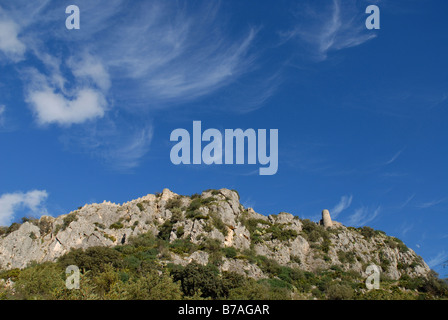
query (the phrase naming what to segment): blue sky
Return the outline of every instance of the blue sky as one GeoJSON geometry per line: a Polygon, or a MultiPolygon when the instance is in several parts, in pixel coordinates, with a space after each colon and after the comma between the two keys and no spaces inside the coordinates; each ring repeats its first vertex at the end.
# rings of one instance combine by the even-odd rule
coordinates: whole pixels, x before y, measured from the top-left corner
{"type": "Polygon", "coordinates": [[[448,31],[446,23],[447,2],[442,0],[420,1],[337,0],[315,1],[98,1],[0,1],[0,224],[7,225],[25,215],[60,215],[71,211],[84,204],[106,200],[119,203],[168,188],[179,194],[189,195],[211,188],[238,189],[243,204],[263,214],[290,212],[302,218],[319,219],[322,209],[329,209],[334,219],[353,226],[367,225],[398,237],[419,254],[442,276],[448,276],[443,264],[448,258],[448,169],[448,151],[446,122],[448,118],[448,31]],[[274,176],[259,176],[258,165],[173,165],[170,160],[170,133],[181,127],[191,132],[194,120],[202,121],[202,129],[279,129],[279,170],[274,176]],[[381,9],[381,30],[367,30],[365,8],[373,3],[381,9]],[[75,3],[81,11],[81,29],[67,30],[65,7],[75,3]]]}

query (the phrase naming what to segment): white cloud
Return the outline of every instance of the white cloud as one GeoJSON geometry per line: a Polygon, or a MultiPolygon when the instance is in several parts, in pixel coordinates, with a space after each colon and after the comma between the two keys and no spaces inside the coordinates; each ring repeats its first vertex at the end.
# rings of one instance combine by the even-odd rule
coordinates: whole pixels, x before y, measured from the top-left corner
{"type": "Polygon", "coordinates": [[[399,205],[399,208],[402,209],[406,207],[415,197],[415,194],[412,195],[406,199],[403,203],[399,205]]]}
{"type": "Polygon", "coordinates": [[[178,6],[173,6],[166,2],[156,1],[137,5],[138,10],[130,10],[128,17],[131,22],[121,27],[120,32],[107,35],[107,42],[102,43],[101,54],[118,77],[134,83],[135,87],[130,94],[134,96],[137,91],[144,99],[152,101],[152,105],[170,103],[177,103],[206,95],[233,81],[251,69],[254,57],[248,54],[256,34],[255,29],[249,29],[247,33],[237,39],[230,39],[223,34],[223,25],[218,18],[218,5],[210,3],[194,12],[178,6]]]}
{"type": "Polygon", "coordinates": [[[427,202],[423,203],[419,205],[416,206],[419,208],[425,209],[430,208],[436,206],[446,201],[447,199],[448,198],[443,198],[441,199],[434,200],[427,202]]]}
{"type": "Polygon", "coordinates": [[[448,260],[448,253],[444,252],[446,251],[441,251],[434,257],[430,259],[427,263],[430,268],[433,268],[441,265],[442,264],[447,262],[448,260]]]}
{"type": "Polygon", "coordinates": [[[376,37],[376,33],[366,29],[364,21],[368,17],[364,14],[364,10],[359,10],[355,0],[333,0],[330,6],[325,9],[320,8],[317,12],[313,5],[306,7],[303,3],[300,8],[305,8],[299,18],[297,18],[298,22],[294,29],[283,34],[288,39],[298,39],[306,43],[311,46],[311,51],[315,59],[320,61],[327,59],[329,51],[335,51],[357,46],[367,41],[376,37]]]}
{"type": "Polygon", "coordinates": [[[29,93],[28,100],[34,109],[39,124],[57,123],[63,125],[67,125],[81,123],[91,119],[103,116],[106,103],[102,94],[94,90],[88,89],[79,90],[76,94],[76,96],[71,99],[59,93],[55,93],[51,88],[47,88],[40,91],[32,91],[29,93]]]}
{"type": "Polygon", "coordinates": [[[124,140],[126,141],[119,145],[116,144],[108,149],[105,153],[103,153],[104,158],[114,169],[125,172],[139,166],[142,157],[148,152],[150,143],[151,143],[153,133],[152,128],[148,127],[148,128],[139,129],[124,140]]]}
{"type": "Polygon", "coordinates": [[[18,24],[8,17],[6,12],[0,7],[0,52],[7,58],[15,62],[22,60],[26,51],[26,47],[24,43],[19,39],[20,26],[18,24]]]}
{"type": "Polygon", "coordinates": [[[342,196],[340,202],[332,209],[330,211],[331,216],[333,219],[337,217],[341,212],[350,207],[351,204],[353,199],[353,196],[349,195],[351,196],[342,196]]]}
{"type": "Polygon", "coordinates": [[[118,123],[116,119],[111,119],[107,116],[101,123],[97,123],[87,126],[83,126],[73,131],[62,136],[61,141],[65,146],[73,152],[86,153],[100,159],[108,167],[120,172],[127,173],[132,171],[132,169],[138,167],[142,159],[149,150],[153,135],[153,128],[151,124],[147,122],[137,123],[126,123],[125,119],[118,123]]]}
{"type": "Polygon", "coordinates": [[[68,65],[75,79],[75,84],[72,89],[67,89],[66,85],[67,81],[60,71],[61,68],[59,60],[47,54],[39,54],[38,56],[48,69],[49,75],[45,75],[35,70],[29,70],[24,76],[28,83],[27,101],[33,109],[38,123],[42,125],[54,123],[61,125],[79,124],[89,120],[103,117],[107,106],[107,102],[105,96],[110,86],[110,81],[109,76],[99,59],[85,53],[81,58],[76,59],[73,57],[69,60],[68,65]]]}
{"type": "Polygon", "coordinates": [[[392,158],[385,163],[385,165],[387,165],[391,164],[396,161],[403,151],[405,149],[401,149],[403,150],[398,151],[392,158]]]}
{"type": "Polygon", "coordinates": [[[0,198],[0,225],[6,226],[10,225],[14,218],[16,211],[22,209],[29,209],[34,216],[39,216],[47,214],[47,209],[43,206],[43,202],[48,198],[48,193],[44,190],[42,191],[38,190],[34,190],[26,193],[19,192],[15,193],[11,193],[3,194],[0,198]]]}
{"type": "Polygon", "coordinates": [[[405,223],[403,224],[402,224],[401,228],[401,232],[402,236],[404,236],[415,227],[414,226],[413,224],[405,223]]]}
{"type": "Polygon", "coordinates": [[[104,92],[108,91],[111,85],[111,82],[109,74],[103,64],[98,57],[86,53],[78,58],[72,57],[68,63],[74,75],[79,79],[85,79],[90,80],[104,92]]]}
{"type": "MultiPolygon", "coordinates": [[[[34,59],[30,59],[31,69],[19,68],[24,83],[26,100],[39,125],[55,124],[64,127],[63,139],[68,150],[84,148],[83,152],[93,154],[120,171],[136,167],[149,149],[153,126],[139,120],[156,116],[155,111],[164,109],[206,96],[251,74],[255,69],[256,53],[251,51],[258,30],[249,26],[243,33],[232,34],[225,16],[217,14],[220,6],[218,2],[185,3],[181,5],[166,1],[141,1],[131,5],[123,0],[95,1],[79,0],[77,4],[82,10],[81,31],[68,33],[63,24],[61,28],[54,28],[64,15],[64,4],[47,0],[33,1],[17,0],[4,7],[15,22],[18,30],[27,37],[19,38],[34,59]],[[33,15],[42,19],[32,19],[33,15]]],[[[265,77],[262,85],[245,83],[247,89],[241,95],[251,101],[250,110],[254,110],[271,96],[276,87],[270,85],[276,78],[265,77]]],[[[239,105],[232,103],[232,108],[238,111],[239,105]]]]}
{"type": "Polygon", "coordinates": [[[352,215],[345,219],[345,224],[349,226],[359,227],[360,226],[364,226],[368,223],[372,221],[377,217],[381,210],[381,206],[372,211],[370,208],[366,207],[362,207],[358,209],[352,214],[352,215]]]}
{"type": "Polygon", "coordinates": [[[0,105],[0,127],[4,125],[4,113],[6,109],[7,108],[3,105],[0,105]]]}

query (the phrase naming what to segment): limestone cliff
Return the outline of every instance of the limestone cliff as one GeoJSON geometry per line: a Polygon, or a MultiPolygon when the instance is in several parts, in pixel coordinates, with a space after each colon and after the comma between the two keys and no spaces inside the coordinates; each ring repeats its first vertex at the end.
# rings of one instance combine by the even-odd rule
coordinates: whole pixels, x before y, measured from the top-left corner
{"type": "MultiPolygon", "coordinates": [[[[130,237],[149,232],[173,242],[177,239],[185,239],[199,245],[205,239],[216,239],[224,247],[233,247],[240,253],[250,249],[258,255],[272,258],[282,265],[300,268],[307,271],[324,270],[336,265],[345,270],[350,270],[364,274],[367,265],[375,262],[390,279],[398,279],[404,274],[411,276],[426,276],[430,270],[424,261],[399,240],[369,228],[351,228],[331,220],[330,213],[324,209],[321,223],[316,223],[301,219],[288,213],[266,216],[257,213],[251,208],[245,208],[240,204],[237,192],[226,189],[205,191],[200,195],[189,197],[177,195],[166,188],[161,194],[149,195],[120,205],[108,202],[86,205],[73,212],[56,218],[45,216],[36,221],[31,220],[19,225],[12,226],[0,236],[0,269],[24,268],[31,262],[53,261],[68,252],[73,248],[87,248],[95,246],[115,246],[126,242],[130,237]]],[[[224,257],[220,266],[221,270],[243,273],[256,279],[263,278],[264,274],[258,266],[240,254],[234,258],[224,257]]],[[[184,265],[194,260],[205,265],[210,258],[208,253],[199,249],[191,254],[169,252],[169,256],[160,257],[166,261],[184,265]]]]}

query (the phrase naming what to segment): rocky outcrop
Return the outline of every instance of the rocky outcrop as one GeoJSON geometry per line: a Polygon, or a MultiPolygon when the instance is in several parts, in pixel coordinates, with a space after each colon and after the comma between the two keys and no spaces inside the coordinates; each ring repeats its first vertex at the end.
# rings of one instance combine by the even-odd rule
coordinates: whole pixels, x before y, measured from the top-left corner
{"type": "MultiPolygon", "coordinates": [[[[255,212],[252,208],[245,208],[240,204],[237,192],[226,189],[206,191],[199,195],[189,197],[179,195],[165,188],[162,193],[155,195],[150,194],[141,198],[121,204],[107,203],[85,205],[73,212],[56,218],[45,216],[35,221],[28,221],[0,237],[0,269],[24,268],[32,261],[38,262],[53,261],[68,252],[73,248],[87,248],[97,246],[116,246],[134,236],[150,232],[172,242],[180,239],[191,242],[198,247],[207,239],[213,239],[225,248],[234,248],[239,253],[237,257],[223,257],[220,266],[221,270],[238,272],[257,279],[264,278],[263,271],[247,257],[246,252],[275,260],[281,265],[297,267],[309,271],[326,269],[336,265],[345,270],[352,270],[363,274],[367,265],[371,263],[376,263],[389,278],[397,279],[404,273],[414,276],[425,276],[430,271],[426,263],[411,250],[403,245],[399,240],[378,232],[365,233],[363,229],[350,228],[332,220],[327,209],[322,212],[322,220],[318,223],[302,220],[291,214],[282,212],[277,215],[265,216],[255,212]]],[[[190,254],[170,253],[165,262],[185,265],[193,261],[203,265],[207,264],[210,258],[209,253],[199,249],[190,254]]]]}

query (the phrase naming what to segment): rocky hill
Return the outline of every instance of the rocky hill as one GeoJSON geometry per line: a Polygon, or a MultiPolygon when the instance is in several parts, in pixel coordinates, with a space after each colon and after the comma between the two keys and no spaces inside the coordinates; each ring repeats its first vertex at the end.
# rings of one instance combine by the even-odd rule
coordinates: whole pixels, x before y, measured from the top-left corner
{"type": "Polygon", "coordinates": [[[359,279],[367,277],[366,269],[369,264],[379,265],[383,277],[391,281],[406,278],[424,278],[430,276],[430,269],[420,256],[397,239],[368,227],[360,228],[348,227],[331,220],[329,211],[323,210],[321,222],[314,222],[283,212],[276,215],[265,216],[241,205],[238,192],[226,189],[205,191],[201,195],[181,196],[166,189],[160,194],[151,194],[120,205],[108,202],[86,205],[73,212],[56,218],[44,216],[37,220],[24,219],[23,223],[0,229],[0,270],[23,269],[31,263],[53,262],[76,249],[125,246],[131,241],[145,235],[150,235],[168,244],[166,248],[156,253],[158,262],[163,266],[172,265],[186,266],[192,263],[204,266],[213,264],[222,272],[230,272],[257,280],[273,278],[267,263],[271,262],[288,270],[298,269],[307,272],[316,273],[324,271],[350,272],[358,275],[359,279]]]}

